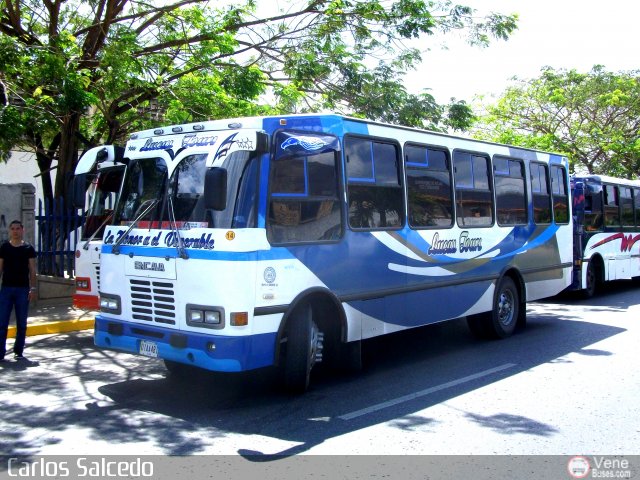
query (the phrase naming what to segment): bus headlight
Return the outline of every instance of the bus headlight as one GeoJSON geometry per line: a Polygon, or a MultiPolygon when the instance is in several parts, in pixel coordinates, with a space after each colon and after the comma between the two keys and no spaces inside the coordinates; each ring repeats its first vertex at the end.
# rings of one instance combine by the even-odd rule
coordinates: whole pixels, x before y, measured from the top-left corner
{"type": "Polygon", "coordinates": [[[189,317],[188,321],[191,323],[202,323],[203,321],[203,314],[204,312],[200,310],[191,310],[189,313],[189,317]]]}
{"type": "Polygon", "coordinates": [[[220,312],[216,311],[205,311],[204,314],[204,322],[208,324],[220,324],[221,319],[220,318],[220,312]]]}
{"type": "Polygon", "coordinates": [[[219,329],[224,327],[224,311],[221,307],[217,307],[197,305],[187,305],[186,319],[188,325],[193,326],[219,329]]]}
{"type": "Polygon", "coordinates": [[[121,300],[119,296],[115,295],[100,293],[100,310],[103,312],[113,314],[121,314],[121,300]]]}

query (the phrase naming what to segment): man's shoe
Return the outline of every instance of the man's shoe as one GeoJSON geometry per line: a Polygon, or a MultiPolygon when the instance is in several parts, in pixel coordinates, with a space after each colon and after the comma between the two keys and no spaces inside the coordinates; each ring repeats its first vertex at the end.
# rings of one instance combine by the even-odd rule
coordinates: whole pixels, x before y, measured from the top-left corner
{"type": "Polygon", "coordinates": [[[26,358],[21,354],[15,354],[14,357],[16,360],[21,360],[26,358]]]}

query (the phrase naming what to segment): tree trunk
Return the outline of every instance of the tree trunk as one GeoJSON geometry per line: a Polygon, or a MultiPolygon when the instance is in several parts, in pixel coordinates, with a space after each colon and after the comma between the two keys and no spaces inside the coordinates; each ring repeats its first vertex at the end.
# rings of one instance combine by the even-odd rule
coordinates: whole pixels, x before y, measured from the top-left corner
{"type": "Polygon", "coordinates": [[[58,163],[55,186],[55,197],[59,198],[68,199],[67,193],[72,175],[77,161],[78,152],[77,141],[77,134],[79,130],[80,114],[75,112],[69,114],[65,119],[61,129],[61,134],[58,163]]]}
{"type": "Polygon", "coordinates": [[[51,169],[52,160],[50,156],[45,154],[40,150],[36,150],[36,158],[40,172],[40,179],[42,187],[42,197],[45,199],[53,199],[53,192],[51,174],[50,167],[51,169]]]}
{"type": "Polygon", "coordinates": [[[53,194],[53,185],[51,175],[51,168],[54,157],[59,145],[60,138],[60,134],[57,134],[52,140],[48,148],[45,148],[41,135],[35,132],[33,133],[35,148],[36,146],[36,159],[39,169],[42,188],[42,194],[43,198],[52,201],[54,197],[53,194]]]}

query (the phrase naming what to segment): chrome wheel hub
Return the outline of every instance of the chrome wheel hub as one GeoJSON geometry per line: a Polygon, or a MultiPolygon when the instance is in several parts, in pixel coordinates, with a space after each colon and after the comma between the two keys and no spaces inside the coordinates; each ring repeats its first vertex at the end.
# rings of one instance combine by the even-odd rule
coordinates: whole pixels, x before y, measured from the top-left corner
{"type": "Polygon", "coordinates": [[[497,309],[498,313],[498,319],[501,324],[506,326],[510,325],[513,321],[514,313],[514,297],[510,291],[506,290],[500,294],[498,301],[497,309]]]}
{"type": "Polygon", "coordinates": [[[316,363],[321,363],[323,356],[323,349],[324,335],[318,328],[315,322],[312,322],[311,328],[310,343],[309,353],[310,355],[310,366],[312,366],[316,363]]]}

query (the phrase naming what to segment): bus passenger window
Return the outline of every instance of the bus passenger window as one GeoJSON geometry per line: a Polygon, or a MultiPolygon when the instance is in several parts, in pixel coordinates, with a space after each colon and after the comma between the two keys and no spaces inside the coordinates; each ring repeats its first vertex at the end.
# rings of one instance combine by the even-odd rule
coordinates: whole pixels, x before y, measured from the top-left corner
{"type": "Polygon", "coordinates": [[[438,227],[449,227],[453,225],[453,204],[450,173],[450,164],[448,151],[413,145],[407,145],[405,149],[405,161],[407,180],[409,225],[413,228],[438,227]]]}
{"type": "Polygon", "coordinates": [[[635,220],[635,226],[640,226],[640,189],[633,188],[633,201],[635,220]]]}
{"type": "Polygon", "coordinates": [[[612,185],[605,185],[603,189],[604,195],[604,210],[605,226],[610,227],[620,227],[620,219],[618,195],[618,190],[616,186],[612,185]]]}
{"type": "Polygon", "coordinates": [[[496,214],[499,225],[515,225],[528,223],[528,208],[525,184],[524,165],[521,160],[512,159],[501,157],[494,157],[494,169],[495,173],[494,177],[496,197],[496,214]]]}
{"type": "Polygon", "coordinates": [[[531,176],[531,185],[533,201],[534,221],[537,224],[550,224],[552,220],[551,201],[551,190],[549,186],[548,166],[544,164],[531,162],[530,166],[531,176]]]}
{"type": "Polygon", "coordinates": [[[600,231],[603,227],[602,200],[602,193],[600,190],[599,192],[585,193],[584,216],[583,222],[584,230],[588,232],[600,231]]]}
{"type": "Polygon", "coordinates": [[[633,227],[634,223],[633,204],[632,189],[628,187],[619,187],[620,199],[621,215],[622,225],[625,227],[633,227]]]}
{"type": "Polygon", "coordinates": [[[400,228],[404,222],[403,191],[400,179],[399,157],[399,148],[396,144],[365,138],[345,137],[345,153],[348,183],[347,189],[348,199],[349,225],[355,229],[371,229],[400,228]]]}
{"type": "Polygon", "coordinates": [[[454,153],[454,167],[457,223],[461,227],[491,226],[493,222],[493,205],[489,179],[489,158],[481,155],[458,151],[454,153]]]}
{"type": "Polygon", "coordinates": [[[567,190],[567,180],[565,168],[564,167],[556,165],[551,166],[551,177],[554,219],[556,224],[565,224],[569,222],[569,198],[567,190]]]}

